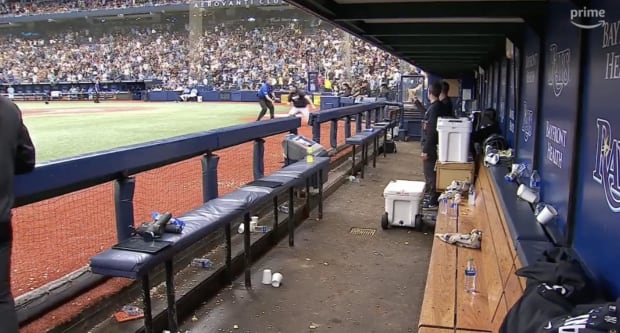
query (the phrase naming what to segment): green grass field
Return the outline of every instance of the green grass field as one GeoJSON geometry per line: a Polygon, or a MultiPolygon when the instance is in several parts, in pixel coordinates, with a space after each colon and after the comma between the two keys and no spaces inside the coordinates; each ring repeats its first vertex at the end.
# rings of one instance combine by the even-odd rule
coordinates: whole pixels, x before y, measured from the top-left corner
{"type": "MultiPolygon", "coordinates": [[[[259,108],[257,103],[181,103],[117,102],[108,101],[97,104],[90,102],[53,102],[48,105],[38,102],[30,102],[18,103],[24,114],[24,121],[29,130],[37,151],[37,162],[39,163],[140,143],[156,140],[228,126],[250,121],[257,116],[259,108]]],[[[276,106],[276,113],[280,114],[288,110],[287,106],[276,106]]]]}

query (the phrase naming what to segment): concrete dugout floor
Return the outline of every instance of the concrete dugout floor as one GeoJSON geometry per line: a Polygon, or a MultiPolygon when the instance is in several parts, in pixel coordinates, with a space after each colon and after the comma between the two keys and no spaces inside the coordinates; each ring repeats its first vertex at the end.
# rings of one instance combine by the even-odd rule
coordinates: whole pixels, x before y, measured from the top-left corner
{"type": "Polygon", "coordinates": [[[380,228],[380,218],[384,210],[383,191],[390,179],[423,180],[419,142],[397,142],[398,153],[378,157],[376,170],[369,163],[364,179],[357,183],[346,183],[326,200],[323,221],[315,220],[316,210],[311,213],[311,217],[296,230],[295,247],[289,248],[287,238],[252,266],[253,289],[245,290],[242,276],[237,278],[233,286],[224,290],[214,299],[206,300],[204,306],[195,312],[195,317],[181,324],[181,332],[204,333],[216,332],[289,333],[316,332],[360,333],[417,332],[417,326],[424,290],[433,235],[406,228],[395,228],[385,231],[380,228]],[[262,270],[266,268],[282,273],[284,278],[280,288],[261,284],[262,270]],[[351,227],[376,228],[375,234],[362,236],[350,234],[351,227]]]}

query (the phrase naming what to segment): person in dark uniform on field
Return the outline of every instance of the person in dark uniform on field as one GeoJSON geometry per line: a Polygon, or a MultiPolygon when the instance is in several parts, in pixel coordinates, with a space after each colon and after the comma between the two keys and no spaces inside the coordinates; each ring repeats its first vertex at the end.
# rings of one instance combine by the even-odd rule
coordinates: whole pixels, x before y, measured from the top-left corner
{"type": "Polygon", "coordinates": [[[35,150],[27,129],[23,123],[20,109],[14,103],[4,97],[0,97],[0,324],[2,333],[18,333],[18,321],[10,284],[10,269],[12,238],[11,209],[14,204],[14,196],[13,191],[14,175],[33,171],[35,164],[35,150]]]}
{"type": "Polygon", "coordinates": [[[100,99],[99,101],[100,95],[100,82],[99,78],[97,78],[94,83],[94,87],[93,91],[94,97],[94,102],[96,103],[100,103],[100,99]]]}
{"type": "Polygon", "coordinates": [[[294,86],[292,86],[289,95],[289,105],[292,104],[292,108],[289,112],[289,116],[295,117],[301,115],[303,120],[308,123],[309,119],[310,107],[315,108],[314,104],[304,89],[300,89],[294,86]]]}
{"type": "Polygon", "coordinates": [[[441,86],[442,84],[442,91],[439,100],[445,105],[449,115],[451,116],[455,116],[456,117],[457,115],[454,109],[451,98],[448,95],[450,87],[448,83],[446,81],[442,81],[441,86]]]}
{"type": "Polygon", "coordinates": [[[261,85],[260,89],[258,90],[257,95],[259,99],[259,103],[261,107],[261,110],[256,121],[260,121],[269,109],[270,115],[270,119],[274,119],[275,115],[273,88],[275,84],[275,79],[269,79],[261,85]]]}
{"type": "Polygon", "coordinates": [[[429,209],[438,207],[438,202],[439,194],[436,189],[436,176],[435,165],[438,158],[437,143],[438,145],[437,119],[440,117],[445,117],[448,113],[446,106],[439,99],[442,89],[442,84],[439,82],[435,82],[428,88],[428,96],[431,103],[427,109],[426,114],[427,121],[425,128],[425,140],[423,144],[421,156],[423,163],[423,169],[426,183],[425,192],[428,198],[426,202],[424,202],[423,207],[429,209]]]}

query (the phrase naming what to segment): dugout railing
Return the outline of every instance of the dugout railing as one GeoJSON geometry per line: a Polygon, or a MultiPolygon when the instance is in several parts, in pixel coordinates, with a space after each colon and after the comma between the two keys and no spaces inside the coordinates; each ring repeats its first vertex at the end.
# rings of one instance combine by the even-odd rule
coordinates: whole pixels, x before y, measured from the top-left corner
{"type": "MultiPolygon", "coordinates": [[[[102,282],[104,278],[90,273],[87,268],[88,258],[130,236],[130,225],[136,225],[148,219],[141,212],[167,210],[169,202],[199,191],[198,198],[190,207],[201,204],[208,198],[213,198],[225,191],[262,176],[268,171],[281,167],[283,162],[281,143],[284,134],[308,131],[309,127],[302,127],[299,118],[283,118],[228,127],[85,155],[38,165],[32,173],[16,177],[15,188],[16,197],[14,223],[15,227],[14,256],[37,257],[32,262],[51,262],[62,259],[44,257],[50,248],[65,258],[79,258],[80,267],[60,272],[62,277],[17,295],[16,302],[20,324],[27,324],[69,300],[87,292],[102,282]],[[177,174],[168,170],[183,163],[193,169],[190,176],[177,174]],[[221,174],[237,164],[244,174],[231,176],[238,179],[224,179],[221,174]],[[164,199],[150,197],[160,186],[167,186],[164,199]],[[34,231],[44,234],[33,237],[27,234],[34,231]],[[186,178],[190,178],[194,186],[186,186],[186,178]],[[58,210],[64,206],[72,206],[72,210],[58,210]],[[96,190],[96,196],[82,195],[96,190]],[[87,219],[100,215],[91,222],[87,219]],[[47,249],[35,254],[36,249],[47,249]],[[216,152],[225,158],[222,162],[216,152]],[[43,207],[54,206],[56,210],[43,207]],[[232,157],[232,150],[238,149],[232,157]],[[135,200],[139,195],[143,200],[135,200]]],[[[381,113],[382,103],[373,103],[333,109],[317,118],[325,123],[327,116],[341,112],[346,116],[369,111],[381,113]]],[[[341,147],[345,139],[339,135],[329,140],[341,147]]],[[[187,206],[177,209],[178,213],[187,210],[187,206]]],[[[21,270],[15,270],[12,277],[20,274],[21,270]]]]}

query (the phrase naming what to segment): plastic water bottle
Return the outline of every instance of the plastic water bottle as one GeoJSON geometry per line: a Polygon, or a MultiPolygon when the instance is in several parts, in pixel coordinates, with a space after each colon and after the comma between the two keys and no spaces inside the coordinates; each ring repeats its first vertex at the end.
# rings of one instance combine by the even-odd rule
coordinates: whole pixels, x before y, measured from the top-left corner
{"type": "Polygon", "coordinates": [[[306,162],[309,164],[312,164],[314,162],[313,149],[312,147],[308,147],[307,150],[306,162]]]}
{"type": "Polygon", "coordinates": [[[194,258],[191,263],[191,266],[194,267],[209,269],[213,268],[213,264],[211,260],[204,258],[194,258]]]}
{"type": "Polygon", "coordinates": [[[468,193],[468,203],[470,206],[474,206],[475,204],[475,190],[473,185],[470,185],[468,193]]]}
{"type": "Polygon", "coordinates": [[[466,292],[471,293],[477,292],[476,291],[476,284],[477,270],[473,258],[469,258],[467,262],[467,265],[465,271],[465,288],[466,292]]]}
{"type": "Polygon", "coordinates": [[[537,170],[533,170],[530,176],[529,185],[529,187],[537,193],[539,194],[540,192],[540,187],[541,179],[539,174],[537,170]]]}

